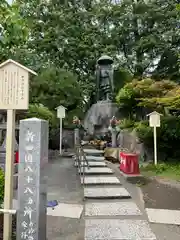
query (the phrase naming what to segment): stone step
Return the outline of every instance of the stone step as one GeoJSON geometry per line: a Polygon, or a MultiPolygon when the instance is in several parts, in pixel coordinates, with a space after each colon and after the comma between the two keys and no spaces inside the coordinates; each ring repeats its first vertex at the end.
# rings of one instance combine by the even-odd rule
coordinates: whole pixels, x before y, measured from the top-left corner
{"type": "Polygon", "coordinates": [[[114,198],[121,199],[126,199],[131,198],[130,194],[129,193],[125,188],[121,187],[114,187],[116,188],[108,187],[85,187],[84,190],[84,196],[85,198],[94,199],[116,199],[114,198]]]}
{"type": "MultiPolygon", "coordinates": [[[[86,159],[89,161],[95,161],[100,162],[105,161],[105,158],[102,156],[88,156],[87,154],[86,159]]],[[[83,156],[82,158],[82,162],[84,160],[83,156]]]]}
{"type": "MultiPolygon", "coordinates": [[[[99,175],[100,174],[112,174],[114,173],[113,170],[109,169],[111,168],[105,167],[94,167],[96,168],[89,167],[91,168],[85,167],[84,171],[86,175],[87,174],[93,174],[91,175],[95,174],[99,175]]],[[[83,166],[81,169],[81,175],[83,171],[83,166]]],[[[80,170],[79,173],[80,175],[80,170]]]]}
{"type": "Polygon", "coordinates": [[[86,219],[85,222],[85,240],[126,240],[157,240],[156,237],[150,228],[150,227],[147,221],[143,220],[130,220],[108,219],[86,219]]]}
{"type": "Polygon", "coordinates": [[[93,155],[100,155],[104,154],[104,150],[92,149],[83,149],[84,153],[90,155],[90,154],[93,155]]]}
{"type": "Polygon", "coordinates": [[[85,216],[127,216],[142,215],[142,213],[134,202],[124,202],[118,201],[120,202],[94,202],[86,203],[85,206],[85,216]]]}
{"type": "MultiPolygon", "coordinates": [[[[84,183],[86,185],[104,185],[117,184],[121,184],[118,178],[117,177],[107,176],[85,176],[84,183]]],[[[81,178],[81,185],[83,182],[83,178],[81,178]]]]}
{"type": "MultiPolygon", "coordinates": [[[[88,161],[89,166],[92,167],[105,167],[108,165],[104,162],[94,162],[96,161],[92,162],[88,161]]],[[[86,166],[87,166],[87,162],[83,162],[85,161],[81,162],[81,166],[85,165],[86,166]]],[[[76,161],[75,166],[78,167],[78,163],[76,161]]]]}

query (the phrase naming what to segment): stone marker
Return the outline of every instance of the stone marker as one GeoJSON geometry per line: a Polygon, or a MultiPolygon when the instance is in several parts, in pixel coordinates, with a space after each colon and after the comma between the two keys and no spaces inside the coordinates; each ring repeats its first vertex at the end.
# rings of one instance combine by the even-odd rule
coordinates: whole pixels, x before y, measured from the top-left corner
{"type": "Polygon", "coordinates": [[[47,198],[46,181],[45,177],[43,173],[48,162],[48,121],[42,120],[35,118],[30,119],[22,120],[21,119],[20,124],[19,150],[20,156],[19,169],[18,186],[18,200],[17,223],[17,235],[16,239],[19,240],[26,239],[31,240],[35,240],[46,239],[46,210],[47,198]]]}
{"type": "Polygon", "coordinates": [[[113,240],[144,240],[156,240],[156,236],[154,234],[151,230],[149,225],[147,221],[143,220],[129,220],[109,219],[89,219],[85,220],[85,240],[113,240]]]}
{"type": "MultiPolygon", "coordinates": [[[[84,184],[87,185],[100,185],[121,184],[118,178],[116,177],[98,176],[85,176],[84,180],[84,184]]],[[[81,184],[83,183],[83,179],[81,177],[81,184]]]]}
{"type": "Polygon", "coordinates": [[[89,198],[96,199],[94,198],[105,199],[116,199],[114,198],[123,199],[127,198],[125,199],[131,198],[130,194],[129,193],[125,188],[121,187],[111,188],[113,187],[100,187],[96,188],[92,187],[85,187],[84,190],[84,197],[91,199],[89,198]]]}

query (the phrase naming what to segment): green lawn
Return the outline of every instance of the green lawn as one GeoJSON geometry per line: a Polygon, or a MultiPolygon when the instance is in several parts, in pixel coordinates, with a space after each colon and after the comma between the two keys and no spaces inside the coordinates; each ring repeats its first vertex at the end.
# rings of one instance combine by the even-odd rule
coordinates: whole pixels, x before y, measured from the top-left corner
{"type": "Polygon", "coordinates": [[[163,178],[175,180],[180,181],[180,164],[172,164],[162,163],[163,162],[157,164],[159,165],[155,166],[154,164],[149,164],[146,166],[140,166],[141,174],[149,177],[152,176],[159,176],[163,178]]]}

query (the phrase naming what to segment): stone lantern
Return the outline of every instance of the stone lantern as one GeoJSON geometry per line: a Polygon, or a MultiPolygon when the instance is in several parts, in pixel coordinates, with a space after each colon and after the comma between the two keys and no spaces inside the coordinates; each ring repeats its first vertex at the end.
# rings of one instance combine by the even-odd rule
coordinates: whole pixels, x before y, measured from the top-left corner
{"type": "Polygon", "coordinates": [[[97,61],[96,71],[97,87],[97,101],[111,101],[112,99],[112,95],[114,91],[113,74],[113,59],[110,57],[106,55],[102,55],[97,61]]]}

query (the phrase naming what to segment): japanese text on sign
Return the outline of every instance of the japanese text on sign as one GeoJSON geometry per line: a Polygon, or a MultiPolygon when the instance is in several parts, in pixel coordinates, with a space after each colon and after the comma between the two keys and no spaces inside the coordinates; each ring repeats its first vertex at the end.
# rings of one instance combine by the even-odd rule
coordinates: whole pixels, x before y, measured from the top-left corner
{"type": "Polygon", "coordinates": [[[25,166],[24,167],[25,185],[24,190],[24,194],[26,201],[23,208],[23,213],[24,219],[22,219],[21,224],[21,229],[24,229],[21,233],[21,239],[34,240],[35,238],[34,236],[36,232],[35,225],[33,221],[33,214],[35,214],[36,209],[33,208],[35,202],[36,194],[36,190],[33,188],[34,184],[33,185],[35,176],[33,168],[33,159],[32,152],[34,149],[34,143],[35,133],[31,132],[28,130],[26,134],[25,143],[25,153],[24,162],[25,166]]]}

